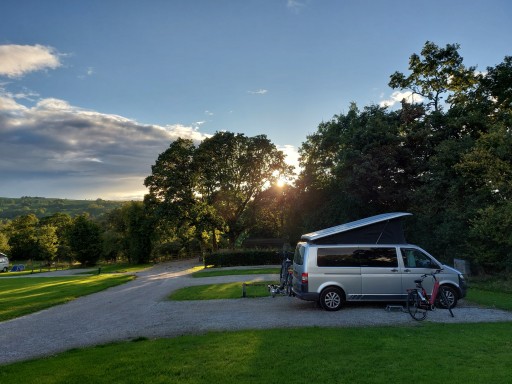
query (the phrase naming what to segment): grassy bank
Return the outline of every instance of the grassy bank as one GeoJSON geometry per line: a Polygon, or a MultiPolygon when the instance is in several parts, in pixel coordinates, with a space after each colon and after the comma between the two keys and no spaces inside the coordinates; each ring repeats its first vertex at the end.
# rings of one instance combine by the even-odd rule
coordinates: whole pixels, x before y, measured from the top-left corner
{"type": "Polygon", "coordinates": [[[307,328],[275,330],[212,333],[201,336],[185,336],[172,339],[140,340],[71,351],[44,359],[2,366],[0,373],[0,383],[20,382],[21,376],[24,383],[135,383],[281,383],[285,381],[296,383],[352,383],[356,382],[375,383],[429,383],[434,380],[441,383],[509,383],[512,370],[509,366],[512,335],[512,329],[508,323],[485,324],[423,324],[419,326],[390,328],[307,328]]]}
{"type": "MultiPolygon", "coordinates": [[[[225,299],[230,299],[241,298],[243,290],[241,282],[236,282],[232,283],[212,284],[186,287],[175,291],[169,295],[169,299],[181,301],[190,300],[202,300],[225,299]]],[[[262,297],[269,296],[267,285],[276,282],[246,281],[246,297],[249,298],[262,297]]]]}
{"type": "Polygon", "coordinates": [[[93,276],[53,277],[32,277],[8,278],[0,279],[0,321],[6,320],[32,313],[52,306],[64,303],[82,296],[97,292],[126,282],[132,280],[135,276],[127,275],[114,275],[102,274],[93,276]]]}

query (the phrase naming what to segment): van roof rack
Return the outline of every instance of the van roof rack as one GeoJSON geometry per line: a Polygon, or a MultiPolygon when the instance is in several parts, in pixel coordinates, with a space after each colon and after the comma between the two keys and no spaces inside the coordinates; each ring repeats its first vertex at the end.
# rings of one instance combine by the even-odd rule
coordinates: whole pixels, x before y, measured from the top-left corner
{"type": "Polygon", "coordinates": [[[411,216],[411,213],[399,212],[381,214],[313,232],[301,235],[301,240],[318,244],[405,244],[405,238],[402,226],[402,218],[406,216],[411,216]]]}

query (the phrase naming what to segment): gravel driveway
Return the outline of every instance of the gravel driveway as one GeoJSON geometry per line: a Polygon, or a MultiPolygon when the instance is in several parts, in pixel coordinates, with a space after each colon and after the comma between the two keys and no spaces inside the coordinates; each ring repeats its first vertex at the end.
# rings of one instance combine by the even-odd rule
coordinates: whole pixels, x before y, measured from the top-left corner
{"type": "MultiPolygon", "coordinates": [[[[160,264],[150,269],[137,273],[138,278],[131,282],[36,313],[0,323],[0,344],[2,348],[0,355],[0,364],[55,354],[69,349],[140,337],[171,337],[186,334],[202,333],[215,330],[262,329],[276,327],[305,326],[327,326],[342,327],[416,324],[407,313],[385,311],[386,305],[348,305],[339,312],[328,312],[318,309],[315,304],[288,297],[177,302],[169,301],[164,298],[172,291],[187,286],[222,282],[247,281],[257,278],[262,281],[277,279],[277,275],[227,276],[197,279],[189,276],[189,269],[197,264],[195,260],[160,264]]],[[[428,321],[449,323],[468,322],[512,321],[512,312],[469,306],[462,301],[454,311],[456,318],[451,318],[447,311],[442,310],[429,313],[428,321]]]]}

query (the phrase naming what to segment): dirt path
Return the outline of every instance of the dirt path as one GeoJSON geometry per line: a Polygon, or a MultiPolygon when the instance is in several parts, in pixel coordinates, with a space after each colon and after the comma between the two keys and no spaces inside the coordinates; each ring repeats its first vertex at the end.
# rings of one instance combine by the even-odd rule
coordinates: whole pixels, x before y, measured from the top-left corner
{"type": "MultiPolygon", "coordinates": [[[[261,329],[276,327],[303,326],[372,326],[398,324],[414,324],[407,313],[384,311],[385,305],[350,305],[338,312],[332,313],[318,309],[315,304],[288,297],[177,302],[165,300],[166,296],[171,292],[182,287],[220,282],[246,281],[256,279],[263,281],[276,279],[277,275],[237,276],[228,276],[198,279],[190,277],[190,269],[197,264],[195,260],[161,264],[137,274],[138,278],[131,282],[36,313],[0,323],[1,364],[54,354],[68,349],[142,337],[170,337],[186,334],[201,333],[214,330],[261,329]]],[[[446,311],[429,312],[429,322],[461,322],[512,321],[512,313],[503,311],[461,305],[454,310],[456,318],[451,318],[446,311]]]]}

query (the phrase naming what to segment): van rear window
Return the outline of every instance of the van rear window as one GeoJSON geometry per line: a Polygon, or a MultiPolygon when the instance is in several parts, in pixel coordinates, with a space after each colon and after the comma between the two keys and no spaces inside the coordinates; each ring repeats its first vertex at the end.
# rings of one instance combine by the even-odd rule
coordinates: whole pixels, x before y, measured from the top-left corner
{"type": "Polygon", "coordinates": [[[298,265],[303,265],[304,259],[305,246],[298,244],[295,250],[293,262],[298,265]]]}

